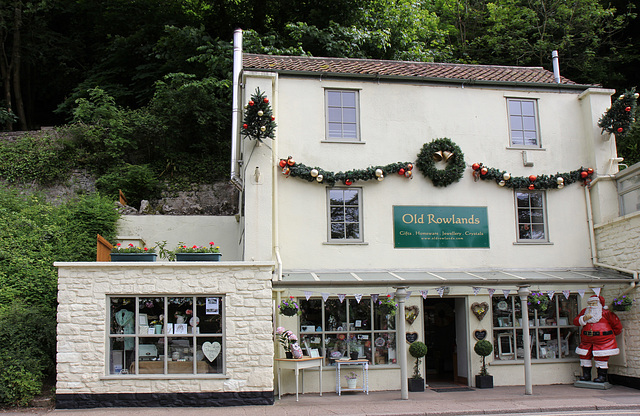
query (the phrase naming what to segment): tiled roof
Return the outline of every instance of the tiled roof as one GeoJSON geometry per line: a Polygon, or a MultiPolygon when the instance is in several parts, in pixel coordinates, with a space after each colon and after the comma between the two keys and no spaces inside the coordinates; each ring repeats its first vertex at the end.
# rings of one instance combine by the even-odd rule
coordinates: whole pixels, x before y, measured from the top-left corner
{"type": "MultiPolygon", "coordinates": [[[[282,72],[316,73],[336,75],[346,75],[380,77],[422,78],[428,80],[481,82],[488,83],[526,83],[559,85],[554,82],[553,72],[540,67],[525,67],[459,64],[376,60],[366,59],[332,58],[321,58],[301,56],[283,56],[243,54],[243,69],[263,70],[282,72]]],[[[578,84],[561,76],[561,85],[565,86],[578,84]]]]}

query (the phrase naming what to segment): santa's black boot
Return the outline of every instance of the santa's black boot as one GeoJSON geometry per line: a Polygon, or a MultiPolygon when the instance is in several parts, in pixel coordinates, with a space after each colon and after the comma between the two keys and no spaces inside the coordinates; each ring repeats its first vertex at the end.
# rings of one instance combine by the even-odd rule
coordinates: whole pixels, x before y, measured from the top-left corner
{"type": "Polygon", "coordinates": [[[583,375],[578,379],[581,381],[591,381],[591,373],[592,367],[582,367],[583,373],[583,375]]]}
{"type": "Polygon", "coordinates": [[[608,369],[604,368],[598,368],[597,370],[598,374],[598,377],[593,380],[594,382],[603,383],[607,382],[607,373],[608,369]]]}

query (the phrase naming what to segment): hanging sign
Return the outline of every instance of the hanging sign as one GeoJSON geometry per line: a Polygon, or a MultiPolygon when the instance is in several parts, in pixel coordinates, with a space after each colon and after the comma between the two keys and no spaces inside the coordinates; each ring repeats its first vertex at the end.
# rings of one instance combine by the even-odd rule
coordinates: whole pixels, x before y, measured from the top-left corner
{"type": "Polygon", "coordinates": [[[489,248],[489,236],[487,207],[422,206],[393,206],[394,234],[394,248],[489,248]]]}

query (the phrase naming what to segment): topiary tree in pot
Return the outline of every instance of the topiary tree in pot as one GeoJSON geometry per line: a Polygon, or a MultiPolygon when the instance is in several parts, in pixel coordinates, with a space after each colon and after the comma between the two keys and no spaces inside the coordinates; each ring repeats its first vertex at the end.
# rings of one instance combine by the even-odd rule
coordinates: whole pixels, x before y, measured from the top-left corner
{"type": "Polygon", "coordinates": [[[474,349],[475,352],[482,357],[482,365],[481,370],[479,375],[476,375],[476,388],[493,388],[493,376],[489,375],[487,369],[485,357],[490,355],[493,350],[493,346],[489,341],[485,340],[480,340],[475,344],[474,349]]]}
{"type": "Polygon", "coordinates": [[[425,384],[423,379],[420,374],[420,364],[421,358],[427,354],[427,347],[424,343],[419,341],[415,341],[410,345],[409,352],[416,360],[414,367],[414,372],[412,377],[408,379],[408,390],[414,392],[420,392],[425,390],[425,384]]]}

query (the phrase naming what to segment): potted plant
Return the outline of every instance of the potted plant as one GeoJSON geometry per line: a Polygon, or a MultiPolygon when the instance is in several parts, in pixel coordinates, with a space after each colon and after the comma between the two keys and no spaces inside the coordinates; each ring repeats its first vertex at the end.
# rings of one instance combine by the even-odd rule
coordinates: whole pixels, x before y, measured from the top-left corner
{"type": "Polygon", "coordinates": [[[180,242],[174,252],[176,261],[219,261],[222,254],[219,246],[216,246],[214,242],[209,242],[208,246],[200,246],[196,245],[188,246],[181,242],[180,242]]]}
{"type": "Polygon", "coordinates": [[[493,350],[493,346],[489,341],[485,340],[480,340],[475,344],[474,349],[475,352],[482,357],[482,365],[481,369],[480,374],[475,376],[476,384],[476,388],[493,388],[493,376],[489,375],[487,369],[485,357],[491,354],[493,350]]]}
{"type": "Polygon", "coordinates": [[[549,306],[550,300],[548,295],[541,292],[533,292],[528,296],[527,301],[528,306],[532,307],[540,312],[546,312],[549,306]]]}
{"type": "Polygon", "coordinates": [[[395,315],[398,306],[391,295],[389,294],[378,298],[376,310],[379,314],[384,316],[387,315],[395,315]]]}
{"type": "Polygon", "coordinates": [[[291,331],[287,330],[283,327],[278,327],[276,330],[276,335],[278,335],[279,343],[283,346],[285,353],[285,357],[289,359],[302,357],[302,352],[297,343],[298,340],[296,335],[291,331]],[[295,352],[297,356],[298,351],[300,356],[295,358],[294,354],[295,352]]]}
{"type": "Polygon", "coordinates": [[[111,249],[111,261],[116,262],[155,262],[157,257],[154,248],[143,247],[143,248],[135,246],[131,243],[124,247],[120,242],[111,249]]]}
{"type": "Polygon", "coordinates": [[[414,372],[412,377],[408,379],[408,390],[412,392],[423,392],[425,389],[425,385],[424,380],[421,376],[420,371],[420,364],[421,358],[427,354],[427,347],[424,343],[419,341],[416,341],[411,344],[409,348],[409,352],[416,360],[414,367],[414,372]]]}
{"type": "Polygon", "coordinates": [[[348,341],[347,343],[349,350],[349,355],[351,360],[357,360],[359,357],[359,351],[360,343],[355,336],[351,336],[348,341]]]}
{"type": "Polygon", "coordinates": [[[291,316],[300,315],[301,311],[300,312],[300,307],[293,296],[289,296],[289,299],[283,299],[278,307],[281,314],[287,316],[291,316]]]}
{"type": "Polygon", "coordinates": [[[629,311],[631,308],[633,304],[634,300],[629,297],[625,295],[621,295],[623,296],[614,298],[612,302],[612,309],[615,311],[629,311]]]}
{"type": "Polygon", "coordinates": [[[350,389],[356,389],[357,387],[357,375],[355,372],[351,371],[344,377],[347,381],[347,388],[350,389]]]}

